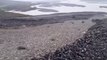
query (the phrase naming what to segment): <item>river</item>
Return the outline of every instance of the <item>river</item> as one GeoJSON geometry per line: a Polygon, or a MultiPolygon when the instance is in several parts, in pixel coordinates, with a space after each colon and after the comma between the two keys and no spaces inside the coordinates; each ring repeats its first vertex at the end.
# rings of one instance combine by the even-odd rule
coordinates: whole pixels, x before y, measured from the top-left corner
{"type": "Polygon", "coordinates": [[[76,0],[58,0],[60,1],[57,0],[59,2],[56,2],[56,0],[49,0],[48,1],[44,0],[34,0],[36,1],[30,0],[19,0],[22,1],[26,1],[34,3],[42,2],[46,2],[44,3],[42,3],[37,5],[37,4],[30,7],[35,7],[45,9],[49,9],[58,11],[59,12],[54,12],[48,11],[50,12],[47,11],[43,12],[45,11],[41,11],[38,9],[32,10],[21,12],[23,11],[18,11],[12,10],[8,12],[10,12],[23,14],[30,15],[41,15],[50,14],[59,13],[63,13],[76,12],[82,12],[87,11],[85,12],[89,11],[92,12],[90,11],[95,12],[107,12],[107,8],[100,8],[100,6],[107,6],[107,4],[103,4],[93,3],[88,3],[84,1],[76,0]],[[41,4],[44,5],[48,3],[51,4],[55,3],[59,4],[58,3],[61,4],[59,3],[73,4],[82,5],[86,7],[81,7],[75,6],[71,7],[73,6],[63,6],[65,5],[57,6],[51,6],[45,7],[47,6],[41,6],[41,4]]]}

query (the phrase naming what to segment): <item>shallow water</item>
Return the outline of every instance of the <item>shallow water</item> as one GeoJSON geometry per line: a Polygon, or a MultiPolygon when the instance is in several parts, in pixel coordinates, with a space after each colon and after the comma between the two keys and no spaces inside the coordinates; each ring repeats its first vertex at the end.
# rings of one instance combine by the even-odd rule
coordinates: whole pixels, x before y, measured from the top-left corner
{"type": "Polygon", "coordinates": [[[49,7],[45,7],[38,5],[30,6],[33,7],[42,8],[47,9],[51,9],[59,11],[57,12],[44,12],[37,10],[39,9],[35,10],[32,10],[24,12],[12,10],[13,11],[8,11],[11,12],[18,13],[30,15],[41,15],[48,14],[59,13],[63,13],[76,12],[90,11],[101,12],[107,12],[107,8],[101,8],[98,6],[107,6],[107,4],[102,4],[92,3],[88,3],[83,1],[77,0],[73,1],[75,0],[63,0],[58,3],[65,3],[74,4],[83,5],[87,7],[80,7],[74,6],[76,7],[64,6],[55,6],[49,7]]]}

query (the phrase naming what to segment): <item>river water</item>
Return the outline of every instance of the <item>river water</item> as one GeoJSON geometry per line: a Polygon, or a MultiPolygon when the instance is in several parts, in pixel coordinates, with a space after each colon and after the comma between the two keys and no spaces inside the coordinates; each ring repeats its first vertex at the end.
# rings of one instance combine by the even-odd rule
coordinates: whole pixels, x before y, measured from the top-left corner
{"type": "MultiPolygon", "coordinates": [[[[12,10],[8,12],[21,13],[19,14],[33,15],[41,15],[50,14],[59,13],[63,13],[76,12],[82,12],[87,11],[100,12],[107,12],[107,8],[100,8],[100,6],[107,6],[107,4],[103,4],[93,3],[88,3],[83,1],[77,0],[61,0],[59,1],[57,0],[58,2],[57,3],[65,3],[72,4],[83,5],[86,7],[82,7],[74,6],[76,7],[66,6],[52,6],[48,7],[50,6],[47,7],[38,5],[34,5],[30,7],[34,7],[46,9],[50,9],[58,11],[59,12],[47,12],[39,11],[38,9],[34,10],[24,11],[26,12],[12,10]]],[[[39,2],[44,2],[44,1],[49,3],[56,3],[56,2],[56,0],[49,0],[48,1],[44,0],[36,0],[38,1],[34,0],[36,1],[30,0],[24,0],[25,1],[36,3],[39,2]],[[50,2],[50,1],[51,1],[52,2],[50,2]]],[[[19,0],[21,1],[23,1],[21,0],[19,0]]]]}

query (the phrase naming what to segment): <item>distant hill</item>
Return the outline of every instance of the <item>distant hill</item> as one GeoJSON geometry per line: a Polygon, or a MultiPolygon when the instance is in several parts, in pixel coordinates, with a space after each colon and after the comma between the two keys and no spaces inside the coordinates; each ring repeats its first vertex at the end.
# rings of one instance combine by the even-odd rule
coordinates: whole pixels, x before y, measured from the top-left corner
{"type": "Polygon", "coordinates": [[[22,2],[18,1],[6,0],[0,0],[0,8],[1,8],[8,11],[10,10],[23,11],[35,10],[37,8],[35,7],[30,7],[36,4],[34,4],[29,2],[22,2]]]}
{"type": "Polygon", "coordinates": [[[22,11],[26,11],[32,9],[37,9],[35,8],[31,8],[29,7],[33,5],[34,4],[27,2],[22,2],[9,0],[0,0],[0,19],[5,19],[17,17],[24,17],[29,15],[18,14],[20,13],[5,12],[7,11],[14,10],[18,11],[16,10],[22,11]]]}
{"type": "Polygon", "coordinates": [[[6,12],[0,9],[0,19],[4,19],[5,17],[5,19],[9,18],[20,17],[25,17],[29,15],[25,15],[16,13],[6,12]]]}

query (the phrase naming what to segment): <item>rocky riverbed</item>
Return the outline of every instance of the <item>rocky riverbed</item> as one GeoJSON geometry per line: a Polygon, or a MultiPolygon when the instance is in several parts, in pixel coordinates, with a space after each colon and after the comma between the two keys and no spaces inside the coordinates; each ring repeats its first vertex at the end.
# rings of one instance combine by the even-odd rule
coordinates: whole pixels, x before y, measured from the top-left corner
{"type": "MultiPolygon", "coordinates": [[[[89,57],[93,57],[93,59],[97,58],[97,57],[101,59],[107,55],[100,55],[99,56],[100,52],[104,52],[106,48],[107,47],[103,48],[107,45],[106,44],[107,43],[102,42],[103,32],[105,34],[106,24],[106,17],[104,21],[99,21],[101,16],[103,20],[103,18],[106,13],[102,12],[76,12],[74,13],[65,13],[48,15],[36,16],[19,17],[11,18],[1,18],[0,21],[0,60],[42,60],[40,59],[45,60],[70,60],[72,59],[77,60],[86,59],[84,60],[88,60],[92,59],[89,57]],[[101,47],[102,49],[104,48],[104,50],[103,51],[99,48],[101,47]],[[94,21],[91,20],[95,19],[94,20],[94,21]],[[102,43],[103,43],[105,44],[103,45],[102,43]],[[88,55],[85,54],[89,53],[88,54],[88,55]],[[102,36],[101,38],[99,37],[102,36]],[[96,22],[96,26],[95,24],[96,22]],[[98,39],[97,37],[98,35],[98,39]],[[97,49],[96,47],[97,45],[97,49]],[[97,50],[97,54],[96,52],[97,50]],[[80,38],[82,39],[79,39],[80,38]],[[95,54],[97,55],[94,55],[95,54]]],[[[104,35],[105,38],[106,35],[104,35]]],[[[103,41],[105,41],[104,39],[103,41]]]]}
{"type": "MultiPolygon", "coordinates": [[[[47,24],[62,23],[66,21],[73,20],[87,20],[91,18],[95,18],[94,17],[99,19],[99,17],[103,17],[105,15],[103,14],[107,14],[103,12],[74,12],[72,13],[61,13],[57,14],[43,15],[34,16],[22,17],[12,17],[12,16],[9,18],[10,17],[6,18],[8,17],[5,18],[1,16],[0,19],[0,28],[17,28],[15,29],[20,28],[30,27],[37,26],[47,24]]],[[[3,16],[5,16],[4,14],[3,16]]],[[[8,16],[7,14],[6,16],[8,16]]]]}
{"type": "Polygon", "coordinates": [[[30,60],[106,60],[107,58],[107,46],[106,48],[107,44],[107,19],[102,19],[104,20],[92,20],[97,23],[96,24],[90,28],[89,29],[87,32],[82,38],[78,39],[77,40],[75,43],[67,45],[59,49],[58,49],[54,52],[49,53],[47,54],[43,57],[39,59],[33,58],[30,60]]]}

